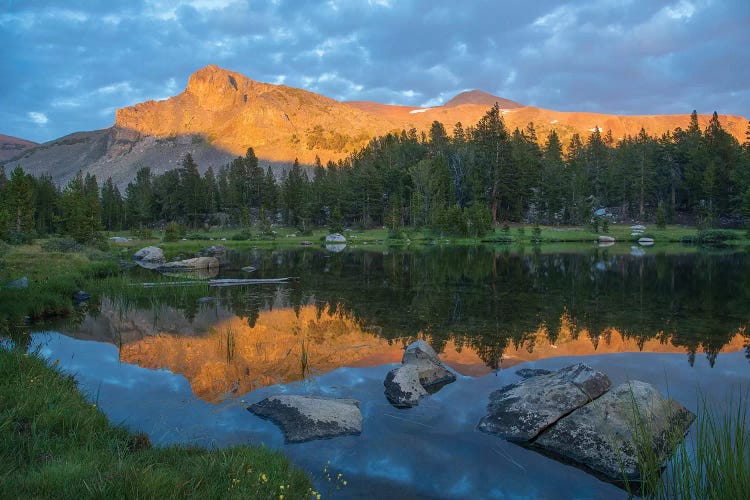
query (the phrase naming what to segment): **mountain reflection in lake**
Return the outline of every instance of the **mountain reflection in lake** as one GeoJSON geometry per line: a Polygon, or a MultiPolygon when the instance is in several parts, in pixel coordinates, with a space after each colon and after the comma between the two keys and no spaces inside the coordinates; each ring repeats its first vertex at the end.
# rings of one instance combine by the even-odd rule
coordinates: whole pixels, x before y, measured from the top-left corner
{"type": "MultiPolygon", "coordinates": [[[[218,277],[247,277],[240,269],[252,265],[258,278],[298,276],[291,284],[224,288],[149,289],[148,293],[121,291],[105,298],[81,322],[58,329],[66,335],[94,343],[37,334],[35,342],[44,343],[43,354],[57,358],[106,403],[100,405],[111,417],[145,431],[158,443],[197,442],[209,445],[259,441],[282,448],[310,471],[329,458],[359,480],[363,492],[377,484],[385,493],[392,483],[408,494],[439,496],[504,496],[476,483],[499,480],[483,461],[526,471],[530,478],[504,490],[504,495],[570,497],[572,489],[561,494],[553,482],[579,481],[584,474],[488,435],[477,436],[473,430],[492,389],[517,380],[509,368],[519,365],[558,368],[581,360],[609,373],[614,382],[632,379],[648,380],[695,411],[698,381],[709,386],[712,396],[732,393],[726,384],[747,379],[750,338],[745,330],[750,314],[750,260],[746,253],[665,255],[650,249],[646,256],[616,255],[609,249],[573,254],[514,253],[466,247],[409,251],[328,253],[322,250],[231,252],[218,277]],[[244,405],[281,392],[320,394],[361,399],[365,419],[363,436],[284,446],[277,428],[243,411],[244,405]],[[401,359],[403,346],[416,338],[427,338],[460,379],[407,412],[393,409],[384,399],[382,381],[389,369],[401,359]],[[439,464],[440,458],[468,463],[463,477],[439,464]],[[532,485],[531,479],[542,463],[550,486],[532,485]],[[443,475],[434,485],[419,484],[420,474],[443,475]],[[409,442],[414,450],[386,450],[384,446],[400,447],[409,442]],[[451,440],[446,448],[430,440],[451,440]],[[157,403],[144,405],[150,394],[157,403]],[[220,417],[208,408],[221,408],[220,417]],[[208,293],[213,301],[198,300],[208,293]]],[[[587,476],[582,482],[605,496],[622,493],[587,476]]],[[[137,271],[131,279],[147,281],[150,275],[137,271]]]]}

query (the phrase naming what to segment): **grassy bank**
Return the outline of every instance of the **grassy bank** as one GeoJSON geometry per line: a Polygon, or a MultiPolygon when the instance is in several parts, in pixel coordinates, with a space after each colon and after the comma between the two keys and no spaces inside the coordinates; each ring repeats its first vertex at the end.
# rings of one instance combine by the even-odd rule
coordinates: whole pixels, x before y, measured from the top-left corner
{"type": "Polygon", "coordinates": [[[87,247],[76,247],[63,250],[42,247],[49,242],[44,241],[35,244],[6,247],[0,258],[0,319],[7,322],[16,323],[28,316],[32,321],[49,317],[69,315],[74,309],[74,295],[78,290],[85,289],[93,281],[119,273],[119,269],[115,259],[107,252],[87,247]],[[2,285],[25,276],[29,279],[26,289],[8,289],[2,285]]]}
{"type": "MultiPolygon", "coordinates": [[[[346,229],[344,233],[349,247],[428,246],[438,244],[463,245],[492,244],[541,245],[556,245],[562,243],[594,243],[603,235],[614,237],[618,243],[636,243],[640,237],[652,237],[657,245],[668,243],[704,245],[724,244],[737,245],[750,245],[747,230],[718,230],[700,231],[694,227],[670,225],[662,229],[650,226],[640,235],[633,235],[629,225],[612,225],[606,230],[593,231],[590,227],[573,227],[541,226],[537,232],[532,225],[516,225],[496,229],[484,236],[475,238],[446,235],[425,229],[402,228],[396,231],[385,229],[346,229]]],[[[221,244],[232,247],[252,245],[263,248],[279,248],[298,247],[306,242],[319,247],[325,243],[325,237],[330,231],[318,228],[305,236],[293,228],[277,227],[272,235],[264,235],[256,230],[237,230],[223,229],[185,233],[185,238],[174,242],[163,242],[163,232],[156,231],[147,239],[136,238],[121,247],[129,249],[149,244],[163,245],[168,257],[184,252],[191,252],[212,244],[221,244]]]]}
{"type": "Polygon", "coordinates": [[[79,392],[73,378],[46,364],[44,360],[17,349],[0,349],[0,498],[213,498],[226,497],[249,498],[310,498],[310,482],[305,474],[292,468],[282,455],[264,448],[241,446],[217,450],[175,447],[151,448],[148,438],[111,425],[103,414],[79,392]]]}

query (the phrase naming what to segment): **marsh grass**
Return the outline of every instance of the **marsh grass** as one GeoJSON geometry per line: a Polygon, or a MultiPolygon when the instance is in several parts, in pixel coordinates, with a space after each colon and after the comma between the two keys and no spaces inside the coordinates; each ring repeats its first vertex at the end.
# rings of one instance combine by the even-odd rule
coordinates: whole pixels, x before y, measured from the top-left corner
{"type": "Polygon", "coordinates": [[[31,321],[52,317],[69,315],[74,309],[73,294],[80,289],[88,290],[90,284],[119,273],[119,269],[115,261],[106,253],[96,249],[87,247],[83,251],[71,253],[44,250],[39,244],[10,247],[1,260],[0,271],[0,315],[6,322],[17,323],[28,317],[31,321]],[[7,282],[23,276],[28,277],[28,288],[21,290],[8,290],[1,286],[7,282]]]}
{"type": "Polygon", "coordinates": [[[750,390],[746,390],[743,395],[731,400],[727,404],[728,411],[720,413],[716,406],[708,402],[704,396],[700,398],[696,420],[688,437],[684,439],[680,431],[669,432],[662,442],[653,442],[649,428],[648,417],[639,412],[634,402],[634,420],[633,435],[636,448],[641,479],[637,482],[625,478],[625,488],[631,495],[638,494],[646,498],[663,499],[745,499],[750,491],[750,432],[747,409],[750,390]],[[670,460],[665,464],[662,460],[665,449],[670,460]]]}
{"type": "Polygon", "coordinates": [[[746,499],[750,491],[750,430],[747,410],[750,392],[746,390],[744,394],[728,402],[728,411],[722,414],[704,398],[700,399],[697,421],[690,439],[679,446],[674,458],[667,468],[659,487],[652,496],[656,498],[711,499],[746,499]]]}
{"type": "Polygon", "coordinates": [[[231,326],[226,328],[222,335],[219,335],[220,349],[225,357],[227,363],[231,363],[234,358],[235,353],[236,349],[236,335],[233,330],[231,326]]]}
{"type": "Polygon", "coordinates": [[[0,498],[278,498],[282,493],[287,498],[310,498],[310,482],[305,474],[292,468],[282,455],[263,448],[243,446],[212,450],[189,447],[152,448],[147,436],[131,434],[123,428],[112,426],[102,412],[78,391],[75,380],[38,357],[6,346],[0,349],[0,498]]]}

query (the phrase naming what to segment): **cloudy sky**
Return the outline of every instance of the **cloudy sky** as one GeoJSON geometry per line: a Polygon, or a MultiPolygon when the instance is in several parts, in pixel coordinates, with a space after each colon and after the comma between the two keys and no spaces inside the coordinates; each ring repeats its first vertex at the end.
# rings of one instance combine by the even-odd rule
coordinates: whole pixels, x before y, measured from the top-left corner
{"type": "Polygon", "coordinates": [[[193,0],[179,3],[165,0],[70,0],[64,1],[0,0],[0,133],[43,142],[75,131],[102,128],[113,124],[115,109],[150,99],[162,99],[183,91],[191,72],[212,63],[262,81],[300,87],[342,100],[364,100],[422,106],[438,105],[462,90],[478,88],[526,104],[559,110],[635,114],[686,113],[692,110],[737,114],[750,118],[750,0],[588,0],[564,3],[541,0],[506,1],[380,0],[193,0]]]}

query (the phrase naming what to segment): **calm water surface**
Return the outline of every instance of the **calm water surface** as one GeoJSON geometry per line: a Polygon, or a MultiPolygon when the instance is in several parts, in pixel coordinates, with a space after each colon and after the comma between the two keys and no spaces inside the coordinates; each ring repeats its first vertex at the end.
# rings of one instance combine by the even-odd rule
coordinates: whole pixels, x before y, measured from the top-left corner
{"type": "MultiPolygon", "coordinates": [[[[627,497],[621,490],[569,465],[475,430],[492,390],[519,380],[514,371],[524,367],[556,369],[581,361],[607,373],[615,384],[634,379],[648,381],[695,412],[701,394],[722,407],[750,381],[750,337],[745,331],[750,315],[750,257],[747,253],[666,255],[650,248],[645,256],[594,248],[580,253],[550,254],[531,251],[499,251],[488,248],[437,248],[421,251],[395,250],[386,252],[305,250],[293,251],[248,250],[230,252],[218,277],[299,277],[294,283],[223,288],[154,288],[142,293],[122,290],[100,300],[76,321],[33,336],[42,353],[75,374],[82,386],[112,420],[148,434],[155,444],[187,443],[208,446],[253,443],[280,449],[312,476],[325,494],[322,470],[327,461],[349,481],[347,487],[334,493],[341,497],[602,498],[627,497]],[[363,416],[363,434],[287,446],[278,427],[247,412],[244,407],[268,396],[285,393],[358,398],[363,416]],[[417,338],[427,338],[459,379],[407,411],[393,408],[383,396],[383,379],[401,358],[403,346],[417,338]],[[245,265],[257,268],[251,275],[241,270],[245,265]]],[[[152,271],[137,270],[129,277],[133,282],[154,281],[152,271]]]]}

